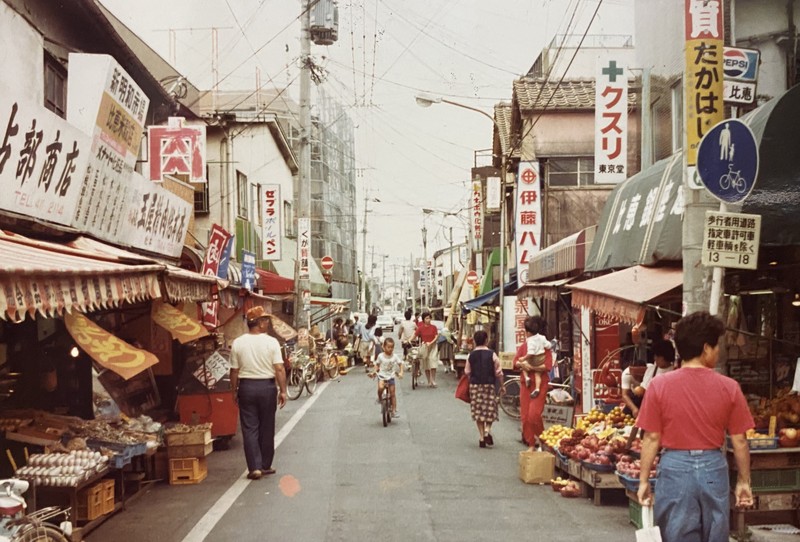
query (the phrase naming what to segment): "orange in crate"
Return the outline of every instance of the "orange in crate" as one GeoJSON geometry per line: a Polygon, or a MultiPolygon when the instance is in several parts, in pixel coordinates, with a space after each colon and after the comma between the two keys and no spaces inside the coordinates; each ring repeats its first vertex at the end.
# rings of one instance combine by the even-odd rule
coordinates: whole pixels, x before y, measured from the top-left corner
{"type": "Polygon", "coordinates": [[[169,460],[169,470],[170,476],[169,481],[170,485],[197,484],[206,478],[208,473],[207,468],[207,458],[202,457],[200,458],[175,458],[169,460]]]}

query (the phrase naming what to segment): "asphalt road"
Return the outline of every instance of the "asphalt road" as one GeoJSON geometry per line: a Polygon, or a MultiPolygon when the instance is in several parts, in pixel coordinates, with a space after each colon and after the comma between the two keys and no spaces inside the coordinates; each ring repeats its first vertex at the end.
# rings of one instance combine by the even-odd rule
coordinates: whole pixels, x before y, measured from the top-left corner
{"type": "Polygon", "coordinates": [[[439,374],[437,390],[424,387],[412,391],[409,377],[399,382],[399,417],[384,429],[375,399],[375,383],[366,377],[362,367],[356,367],[348,374],[319,387],[312,398],[305,394],[278,413],[279,445],[274,464],[277,474],[252,483],[243,478],[245,468],[240,436],[233,439],[231,449],[209,455],[209,476],[202,484],[185,486],[151,485],[142,495],[88,536],[89,542],[183,541],[359,541],[364,540],[445,541],[526,540],[615,542],[634,539],[634,527],[628,523],[627,498],[609,493],[602,506],[595,506],[587,499],[565,499],[546,486],[526,485],[518,480],[517,455],[524,447],[519,441],[518,423],[502,415],[494,430],[495,448],[480,449],[468,406],[454,398],[456,379],[452,374],[439,374]]]}

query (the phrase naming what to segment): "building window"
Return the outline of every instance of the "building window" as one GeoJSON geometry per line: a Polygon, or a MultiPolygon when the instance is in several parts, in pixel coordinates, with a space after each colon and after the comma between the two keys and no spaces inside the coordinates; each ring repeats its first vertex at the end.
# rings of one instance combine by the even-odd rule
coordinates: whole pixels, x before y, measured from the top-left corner
{"type": "Polygon", "coordinates": [[[66,118],[66,94],[67,74],[66,70],[56,57],[45,51],[44,54],[44,104],[46,108],[63,118],[66,118]]]}
{"type": "Polygon", "coordinates": [[[291,238],[295,237],[294,228],[294,220],[292,202],[288,201],[283,201],[283,214],[284,232],[285,236],[291,238]]]}
{"type": "Polygon", "coordinates": [[[208,187],[207,183],[194,185],[194,209],[196,214],[207,214],[209,211],[209,206],[208,187]]]}
{"type": "Polygon", "coordinates": [[[594,159],[586,157],[577,157],[561,158],[549,158],[547,161],[547,184],[551,187],[585,186],[594,184],[594,159]]]}
{"type": "Polygon", "coordinates": [[[237,212],[238,216],[244,219],[248,219],[249,201],[250,194],[248,188],[248,181],[247,176],[237,170],[236,174],[237,192],[237,199],[238,203],[237,208],[237,212]]]}
{"type": "Polygon", "coordinates": [[[672,145],[672,152],[674,153],[682,149],[683,141],[683,89],[682,80],[671,87],[672,145]]]}

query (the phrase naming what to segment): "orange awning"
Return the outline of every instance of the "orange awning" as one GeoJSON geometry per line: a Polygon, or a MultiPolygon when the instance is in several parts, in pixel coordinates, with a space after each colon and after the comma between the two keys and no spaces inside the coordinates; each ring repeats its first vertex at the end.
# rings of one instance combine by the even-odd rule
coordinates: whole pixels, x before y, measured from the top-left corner
{"type": "Polygon", "coordinates": [[[79,312],[65,313],[64,320],[67,329],[79,346],[96,362],[127,380],[159,362],[155,355],[145,350],[136,348],[105,330],[79,312]]]}
{"type": "Polygon", "coordinates": [[[573,290],[572,305],[586,307],[602,315],[615,317],[625,322],[633,323],[640,322],[647,303],[682,285],[683,273],[681,268],[634,266],[626,269],[567,286],[573,290]]]}
{"type": "Polygon", "coordinates": [[[151,315],[153,321],[171,334],[171,336],[182,344],[196,340],[209,335],[208,330],[198,322],[192,319],[184,313],[175,307],[160,300],[154,300],[152,304],[151,315]]]}

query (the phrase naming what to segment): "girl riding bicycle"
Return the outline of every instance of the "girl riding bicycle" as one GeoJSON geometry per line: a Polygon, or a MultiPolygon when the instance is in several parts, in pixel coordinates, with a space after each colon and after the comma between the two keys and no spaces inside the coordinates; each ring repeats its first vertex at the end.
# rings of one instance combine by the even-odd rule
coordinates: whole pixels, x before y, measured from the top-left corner
{"type": "Polygon", "coordinates": [[[383,352],[378,355],[375,364],[375,371],[369,374],[371,379],[377,376],[378,380],[377,394],[379,403],[382,398],[384,388],[388,386],[391,399],[392,409],[392,417],[396,419],[399,415],[397,410],[395,376],[403,378],[403,363],[401,358],[396,354],[394,354],[394,340],[388,336],[384,341],[383,346],[383,352]]]}

